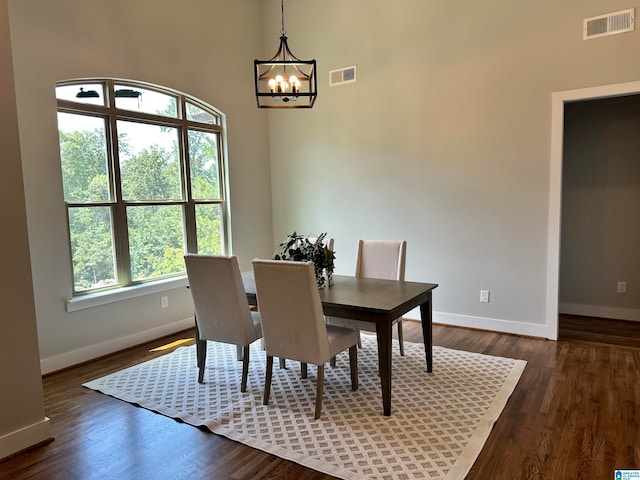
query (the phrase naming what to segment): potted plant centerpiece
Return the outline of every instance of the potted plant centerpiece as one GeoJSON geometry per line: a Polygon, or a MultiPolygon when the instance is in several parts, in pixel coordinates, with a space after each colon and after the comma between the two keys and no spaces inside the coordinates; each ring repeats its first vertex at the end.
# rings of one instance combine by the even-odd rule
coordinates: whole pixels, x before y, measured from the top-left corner
{"type": "Polygon", "coordinates": [[[298,261],[311,261],[314,263],[316,280],[319,288],[331,285],[334,266],[335,253],[325,244],[326,232],[321,234],[316,237],[299,235],[295,231],[287,236],[273,255],[273,259],[277,260],[298,261]]]}

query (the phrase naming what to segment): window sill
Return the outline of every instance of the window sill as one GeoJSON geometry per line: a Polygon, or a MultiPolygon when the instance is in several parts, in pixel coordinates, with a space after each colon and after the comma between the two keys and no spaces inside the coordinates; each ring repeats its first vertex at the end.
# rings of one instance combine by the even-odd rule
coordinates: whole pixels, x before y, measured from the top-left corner
{"type": "Polygon", "coordinates": [[[85,309],[151,294],[163,292],[169,290],[188,286],[188,280],[186,274],[185,276],[127,287],[97,293],[78,296],[66,301],[66,312],[72,312],[85,309]]]}

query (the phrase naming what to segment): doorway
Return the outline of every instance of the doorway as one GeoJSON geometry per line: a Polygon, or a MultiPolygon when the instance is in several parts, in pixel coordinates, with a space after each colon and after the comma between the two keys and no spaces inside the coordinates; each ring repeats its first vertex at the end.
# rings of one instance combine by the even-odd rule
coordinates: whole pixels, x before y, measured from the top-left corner
{"type": "Polygon", "coordinates": [[[547,338],[557,340],[559,326],[558,322],[559,302],[561,226],[563,154],[565,107],[567,103],[632,95],[640,93],[640,81],[627,83],[559,92],[552,93],[552,117],[549,208],[547,271],[547,338]]]}

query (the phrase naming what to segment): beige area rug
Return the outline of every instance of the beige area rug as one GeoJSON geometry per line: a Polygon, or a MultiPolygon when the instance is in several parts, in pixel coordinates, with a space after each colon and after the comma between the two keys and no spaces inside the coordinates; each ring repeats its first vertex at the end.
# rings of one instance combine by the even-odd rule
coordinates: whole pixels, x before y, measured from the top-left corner
{"type": "Polygon", "coordinates": [[[214,433],[342,479],[461,479],[465,477],[481,450],[491,430],[513,391],[526,365],[524,361],[434,347],[433,374],[426,373],[424,345],[405,342],[406,357],[400,357],[394,341],[392,408],[392,417],[383,417],[379,378],[377,372],[377,348],[375,337],[363,335],[363,347],[358,354],[360,389],[355,392],[351,391],[347,353],[340,354],[336,368],[326,367],[322,419],[313,420],[315,394],[316,368],[310,365],[308,379],[300,379],[299,364],[289,361],[287,369],[279,369],[275,361],[270,406],[262,406],[265,357],[257,341],[252,347],[247,393],[240,393],[241,362],[236,361],[236,347],[209,342],[205,383],[198,385],[195,346],[182,347],[167,355],[86,383],[87,387],[196,426],[204,426],[214,433]]]}

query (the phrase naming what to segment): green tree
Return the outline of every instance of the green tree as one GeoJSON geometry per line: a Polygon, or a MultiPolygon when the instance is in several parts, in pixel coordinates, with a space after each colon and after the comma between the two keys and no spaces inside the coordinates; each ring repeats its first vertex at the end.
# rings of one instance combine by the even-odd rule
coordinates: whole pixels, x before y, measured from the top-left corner
{"type": "Polygon", "coordinates": [[[140,151],[138,155],[129,158],[121,163],[121,183],[124,200],[177,200],[182,198],[180,184],[180,177],[179,164],[177,160],[177,153],[167,151],[157,145],[153,145],[140,151]]]}
{"type": "Polygon", "coordinates": [[[188,135],[190,164],[192,188],[192,194],[195,199],[216,199],[220,198],[218,163],[217,135],[211,133],[189,130],[188,135]]]}
{"type": "Polygon", "coordinates": [[[131,263],[131,271],[133,279],[143,279],[184,271],[184,263],[183,259],[184,251],[182,207],[177,205],[153,205],[151,206],[132,206],[127,208],[127,216],[129,228],[129,240],[131,263]],[[166,258],[169,254],[171,259],[166,258]]]}
{"type": "Polygon", "coordinates": [[[90,131],[59,132],[61,163],[63,177],[64,197],[67,202],[109,201],[108,167],[104,128],[90,131]]]}
{"type": "MultiPolygon", "coordinates": [[[[136,201],[162,201],[183,199],[179,158],[177,144],[170,151],[154,144],[132,155],[131,139],[125,134],[120,134],[118,144],[121,160],[120,179],[124,200],[130,202],[126,210],[132,279],[146,279],[184,271],[184,217],[182,205],[135,205],[136,201]]],[[[108,164],[105,129],[101,127],[91,131],[81,130],[70,132],[60,131],[60,147],[65,200],[78,206],[69,206],[69,224],[75,286],[78,290],[115,283],[114,242],[111,207],[90,204],[94,202],[111,202],[110,171],[108,164]]],[[[192,192],[197,200],[214,200],[220,197],[218,174],[218,140],[216,134],[192,130],[187,134],[191,170],[192,192]]],[[[212,254],[221,254],[220,209],[218,205],[201,204],[196,207],[196,216],[199,251],[212,254]]]]}
{"type": "Polygon", "coordinates": [[[74,284],[76,288],[87,289],[98,284],[107,285],[115,282],[115,274],[113,256],[113,246],[111,228],[110,207],[75,207],[69,209],[69,219],[71,246],[73,261],[74,284]]]}

